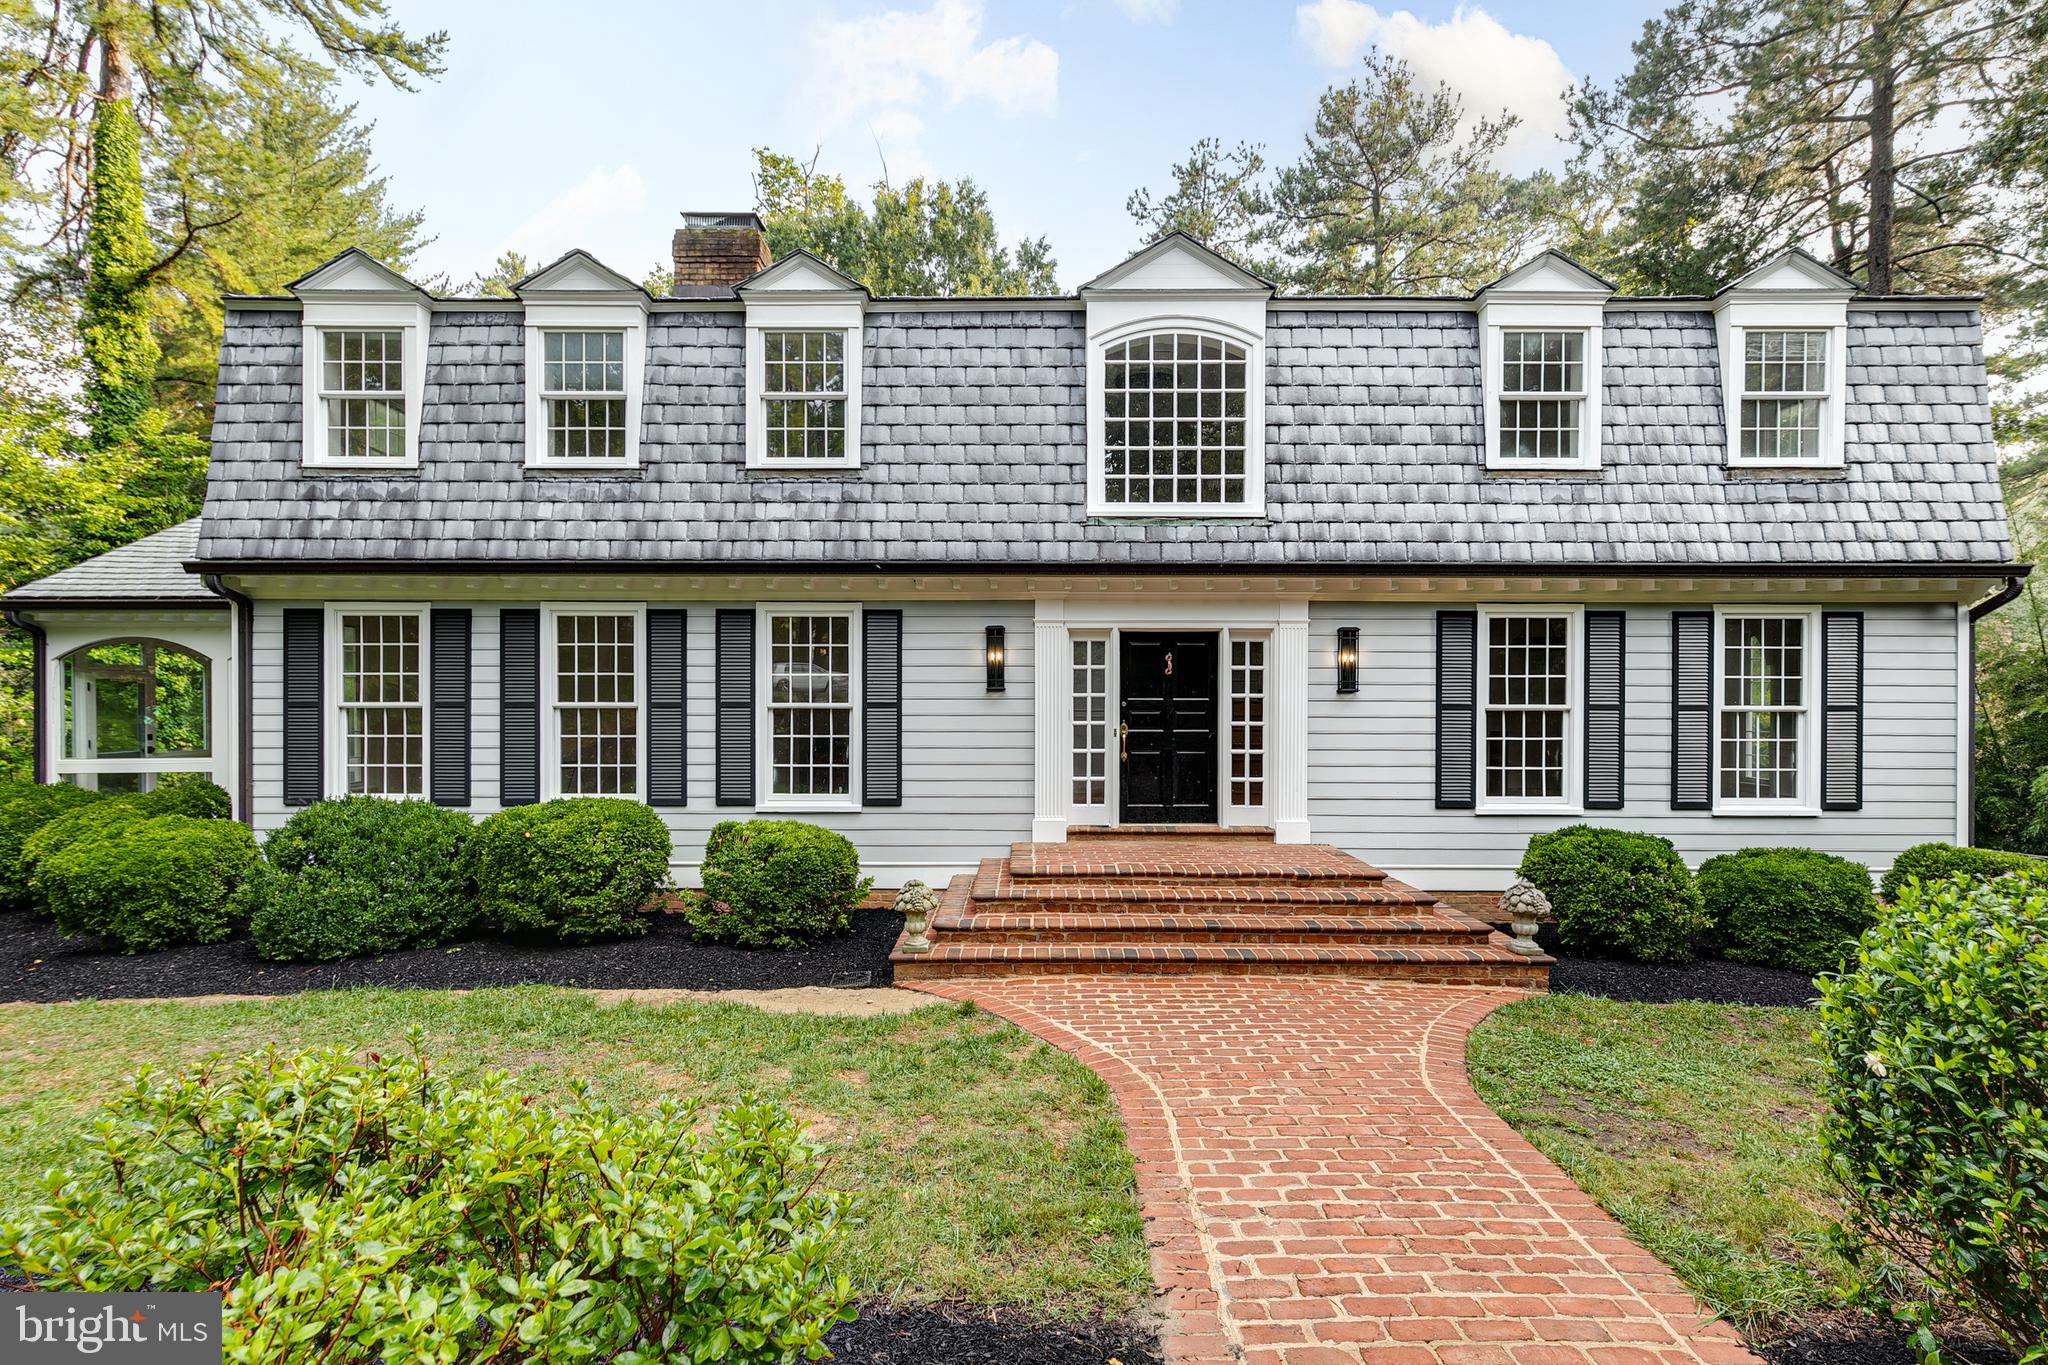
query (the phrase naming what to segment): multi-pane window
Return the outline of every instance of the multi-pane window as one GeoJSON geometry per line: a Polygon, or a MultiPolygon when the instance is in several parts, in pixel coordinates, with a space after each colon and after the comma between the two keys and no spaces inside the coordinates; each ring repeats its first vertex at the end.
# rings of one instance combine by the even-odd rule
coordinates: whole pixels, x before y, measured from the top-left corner
{"type": "Polygon", "coordinates": [[[1257,808],[1265,806],[1266,640],[1233,638],[1230,643],[1230,806],[1242,808],[1257,808]]]}
{"type": "Polygon", "coordinates": [[[618,331],[546,331],[543,336],[542,399],[546,410],[548,458],[556,460],[625,460],[629,455],[625,368],[625,334],[618,331]]]}
{"type": "Polygon", "coordinates": [[[846,613],[772,613],[770,618],[768,700],[773,795],[788,798],[843,798],[852,795],[854,720],[852,618],[846,613]]]}
{"type": "Polygon", "coordinates": [[[420,615],[416,613],[344,612],[339,615],[339,701],[346,794],[416,798],[425,789],[425,718],[420,615]]]}
{"type": "Polygon", "coordinates": [[[1242,345],[1195,333],[1161,333],[1130,339],[1107,348],[1104,365],[1104,443],[1103,498],[1106,503],[1134,507],[1229,507],[1247,503],[1248,423],[1247,356],[1242,345]]]}
{"type": "Polygon", "coordinates": [[[554,614],[554,711],[559,791],[566,796],[632,796],[638,793],[639,751],[636,616],[617,612],[554,614]]]}
{"type": "Polygon", "coordinates": [[[1742,460],[1763,463],[1812,463],[1821,457],[1824,406],[1827,398],[1826,330],[1792,331],[1750,329],[1743,334],[1742,393],[1738,452],[1742,460]]]}
{"type": "Polygon", "coordinates": [[[395,460],[406,458],[406,406],[404,394],[403,332],[398,330],[327,330],[321,331],[320,401],[325,414],[327,458],[395,460]]]}
{"type": "Polygon", "coordinates": [[[1802,746],[1806,707],[1807,623],[1804,617],[1760,616],[1722,618],[1722,680],[1719,731],[1719,794],[1722,799],[1796,802],[1801,796],[1802,746]]]}
{"type": "Polygon", "coordinates": [[[1485,796],[1495,800],[1562,803],[1567,797],[1567,756],[1571,715],[1570,616],[1505,614],[1488,616],[1485,645],[1484,786],[1485,796]]]}
{"type": "Polygon", "coordinates": [[[842,461],[847,455],[847,412],[846,333],[837,329],[800,331],[768,331],[763,334],[764,375],[762,396],[766,459],[773,462],[842,461]]]}
{"type": "Polygon", "coordinates": [[[1576,462],[1581,456],[1583,406],[1587,396],[1586,333],[1576,330],[1506,330],[1501,333],[1502,359],[1499,405],[1499,458],[1516,462],[1576,462]]]}
{"type": "Polygon", "coordinates": [[[1099,807],[1107,804],[1108,706],[1108,641],[1104,638],[1077,638],[1072,640],[1072,802],[1077,807],[1099,807]]]}

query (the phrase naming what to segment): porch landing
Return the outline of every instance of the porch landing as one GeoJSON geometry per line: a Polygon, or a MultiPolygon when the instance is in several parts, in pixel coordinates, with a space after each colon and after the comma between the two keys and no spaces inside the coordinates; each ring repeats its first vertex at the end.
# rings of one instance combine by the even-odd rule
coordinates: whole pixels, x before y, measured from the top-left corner
{"type": "Polygon", "coordinates": [[[1328,845],[1277,845],[1269,831],[1131,828],[1077,832],[1066,844],[1014,844],[1008,858],[988,860],[946,886],[928,932],[932,949],[909,954],[900,938],[890,958],[898,981],[1053,975],[1200,973],[1234,975],[1339,975],[1432,984],[1472,984],[1545,990],[1550,958],[1519,956],[1490,925],[1328,845]]]}

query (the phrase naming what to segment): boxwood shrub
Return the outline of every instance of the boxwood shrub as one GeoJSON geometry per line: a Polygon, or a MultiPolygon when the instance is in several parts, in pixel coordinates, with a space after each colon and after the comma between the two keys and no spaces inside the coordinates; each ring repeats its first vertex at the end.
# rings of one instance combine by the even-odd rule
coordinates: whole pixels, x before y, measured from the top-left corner
{"type": "Polygon", "coordinates": [[[54,820],[79,807],[104,799],[99,793],[69,784],[44,784],[29,782],[0,782],[0,911],[26,910],[33,904],[25,870],[20,865],[22,847],[28,838],[54,820]]]}
{"type": "Polygon", "coordinates": [[[1561,946],[1573,954],[1627,958],[1648,962],[1678,962],[1692,958],[1694,937],[1707,929],[1707,919],[1693,877],[1669,840],[1650,835],[1578,824],[1531,838],[1518,872],[1541,888],[1551,902],[1561,946]]]}
{"type": "Polygon", "coordinates": [[[1896,901],[1908,880],[1914,878],[1929,882],[1960,875],[1976,879],[1990,879],[2016,872],[2048,878],[2048,861],[2024,854],[1936,842],[1927,842],[1907,848],[1899,854],[1881,880],[1880,892],[1887,901],[1896,901]]]}
{"type": "Polygon", "coordinates": [[[398,801],[366,796],[319,802],[300,811],[265,839],[260,858],[238,894],[238,919],[247,919],[258,954],[276,960],[321,961],[445,943],[466,933],[478,916],[464,861],[473,823],[467,815],[423,801],[398,801]]]}
{"type": "MultiPolygon", "coordinates": [[[[1821,1144],[1848,1196],[1850,1228],[1921,1274],[1957,1307],[1993,1325],[2022,1360],[2048,1340],[2048,889],[2030,878],[1904,884],[1891,911],[1861,940],[1852,968],[1821,983],[1820,1038],[1825,1052],[1821,1144]]],[[[1924,1301],[1902,1307],[1921,1323],[1922,1349],[1936,1345],[1928,1327],[1935,1306],[1924,1301]]]]}
{"type": "Polygon", "coordinates": [[[1696,880],[1720,955],[1732,960],[1817,974],[1838,968],[1848,947],[1875,920],[1875,898],[1868,869],[1852,861],[1808,848],[1753,848],[1709,859],[1700,867],[1696,880]]]}
{"type": "Polygon", "coordinates": [[[483,919],[508,934],[580,943],[646,932],[648,901],[667,884],[671,841],[661,817],[640,802],[616,798],[578,797],[508,808],[481,821],[470,838],[470,866],[483,919]]]}
{"type": "Polygon", "coordinates": [[[34,867],[32,887],[65,935],[97,935],[108,950],[131,953],[220,940],[232,931],[231,897],[257,856],[249,829],[236,822],[179,815],[148,816],[108,801],[118,817],[100,821],[87,837],[73,839],[41,858],[34,867]]]}
{"type": "Polygon", "coordinates": [[[825,1355],[824,1332],[852,1314],[850,1283],[832,1268],[849,1220],[849,1199],[821,1188],[821,1156],[784,1109],[744,1099],[707,1115],[669,1100],[643,1113],[620,1113],[579,1090],[560,1107],[537,1100],[496,1071],[461,1086],[414,1054],[357,1060],[339,1051],[204,1060],[174,1077],[142,1071],[81,1134],[72,1168],[52,1173],[0,1230],[0,1260],[47,1287],[101,1292],[222,1290],[225,1359],[235,1365],[288,1361],[476,1361],[512,1358],[538,1365],[616,1361],[781,1364],[825,1355]]]}
{"type": "Polygon", "coordinates": [[[11,866],[27,889],[29,904],[47,914],[55,913],[47,898],[36,890],[35,868],[47,857],[77,841],[105,839],[117,828],[162,815],[178,815],[195,819],[225,819],[231,812],[226,791],[209,781],[195,780],[160,787],[147,793],[101,794],[95,799],[74,803],[25,839],[11,866]]]}
{"type": "Polygon", "coordinates": [[[712,941],[750,947],[793,948],[848,931],[853,911],[871,888],[873,880],[860,877],[857,851],[845,836],[817,826],[788,819],[720,822],[710,833],[702,865],[702,894],[688,898],[686,912],[697,935],[712,941]]]}

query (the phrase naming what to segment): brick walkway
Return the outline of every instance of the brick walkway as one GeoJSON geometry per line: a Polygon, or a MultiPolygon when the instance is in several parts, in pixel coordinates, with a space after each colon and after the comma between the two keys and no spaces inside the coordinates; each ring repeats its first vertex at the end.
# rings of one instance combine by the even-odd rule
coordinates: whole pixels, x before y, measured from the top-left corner
{"type": "Polygon", "coordinates": [[[1705,1322],[1685,1288],[1560,1172],[1485,1107],[1464,1074],[1464,1042],[1469,1029],[1514,991],[1380,984],[1343,978],[1089,977],[918,983],[915,989],[974,1002],[1078,1056],[1107,1080],[1120,1104],[1136,1163],[1170,1361],[1318,1365],[1364,1360],[1383,1365],[1732,1365],[1755,1360],[1726,1325],[1705,1322]]]}

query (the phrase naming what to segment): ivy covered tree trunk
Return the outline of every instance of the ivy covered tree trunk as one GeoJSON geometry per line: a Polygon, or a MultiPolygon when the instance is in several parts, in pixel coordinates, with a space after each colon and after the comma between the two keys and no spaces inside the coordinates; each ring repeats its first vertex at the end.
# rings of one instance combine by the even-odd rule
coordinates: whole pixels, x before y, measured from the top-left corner
{"type": "Polygon", "coordinates": [[[92,128],[93,151],[82,333],[88,370],[85,389],[92,446],[100,450],[133,437],[150,405],[158,347],[148,322],[147,277],[154,256],[144,215],[140,128],[131,103],[128,57],[123,45],[109,37],[104,45],[102,82],[92,128]]]}

